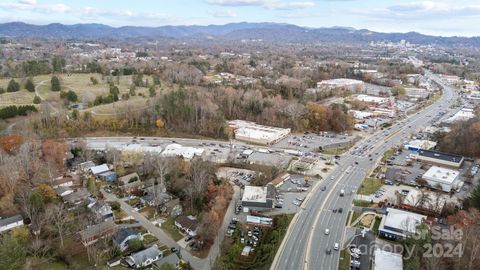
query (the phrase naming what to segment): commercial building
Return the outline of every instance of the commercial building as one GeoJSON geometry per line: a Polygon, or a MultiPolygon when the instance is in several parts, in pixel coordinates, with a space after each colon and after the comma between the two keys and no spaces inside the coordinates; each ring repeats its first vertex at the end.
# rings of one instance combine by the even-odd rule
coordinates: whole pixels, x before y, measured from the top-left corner
{"type": "Polygon", "coordinates": [[[246,121],[240,120],[234,120],[228,122],[229,127],[234,130],[235,135],[235,139],[242,141],[254,143],[264,145],[270,145],[275,143],[281,140],[287,136],[291,132],[290,128],[282,128],[266,126],[257,124],[253,122],[246,121]]]}
{"type": "Polygon", "coordinates": [[[449,192],[453,189],[455,190],[461,188],[463,182],[459,178],[459,171],[443,168],[435,166],[432,166],[428,171],[423,174],[422,178],[428,183],[430,187],[441,190],[445,192],[449,192]]]}
{"type": "Polygon", "coordinates": [[[369,118],[373,116],[373,113],[364,111],[350,110],[351,115],[356,119],[362,119],[369,118]]]}
{"type": "Polygon", "coordinates": [[[363,81],[351,79],[339,78],[341,79],[322,80],[324,81],[317,82],[317,89],[322,90],[327,90],[342,89],[359,92],[363,91],[365,87],[365,83],[363,81]]]}
{"type": "Polygon", "coordinates": [[[164,151],[162,153],[163,156],[180,156],[186,159],[191,159],[195,156],[200,156],[204,153],[204,149],[191,147],[186,147],[179,144],[174,143],[167,146],[166,147],[164,151]]]}
{"type": "Polygon", "coordinates": [[[268,185],[264,187],[250,186],[245,186],[242,198],[242,203],[241,201],[243,207],[247,207],[250,209],[259,210],[270,209],[274,207],[275,193],[276,193],[274,185],[268,185]]]}
{"type": "Polygon", "coordinates": [[[283,173],[278,176],[269,183],[277,188],[278,188],[284,184],[286,180],[287,181],[290,180],[291,176],[289,173],[285,172],[286,173],[283,173]]]}
{"type": "Polygon", "coordinates": [[[379,228],[379,235],[386,238],[393,239],[405,238],[407,236],[415,233],[417,229],[417,226],[421,224],[427,217],[427,216],[414,213],[397,209],[391,208],[387,208],[386,213],[382,219],[379,228]]]}
{"type": "Polygon", "coordinates": [[[366,95],[361,94],[361,95],[356,96],[356,99],[360,101],[366,102],[367,103],[384,104],[388,103],[391,100],[388,98],[378,97],[374,96],[366,95]]]}
{"type": "Polygon", "coordinates": [[[473,109],[467,108],[462,108],[462,109],[449,118],[443,121],[445,123],[450,124],[461,121],[466,121],[475,117],[475,114],[473,109]]]}
{"type": "Polygon", "coordinates": [[[162,152],[162,148],[159,146],[148,146],[137,143],[131,143],[133,144],[129,144],[124,147],[123,146],[122,152],[132,152],[151,153],[160,153],[162,152]]]}
{"type": "Polygon", "coordinates": [[[404,148],[407,150],[418,151],[422,149],[429,150],[433,148],[437,145],[437,143],[432,141],[426,140],[412,140],[404,145],[404,148]]]}
{"type": "Polygon", "coordinates": [[[377,248],[374,252],[373,270],[386,270],[384,269],[393,270],[403,270],[403,262],[402,255],[382,250],[382,249],[377,248]]]}
{"type": "Polygon", "coordinates": [[[247,224],[254,226],[271,227],[273,223],[273,219],[271,218],[255,216],[247,215],[246,220],[247,224]]]}
{"type": "Polygon", "coordinates": [[[428,150],[422,149],[417,152],[412,154],[411,157],[418,160],[429,163],[436,164],[449,167],[457,168],[461,167],[464,161],[464,157],[463,156],[445,153],[432,150],[428,150]]]}
{"type": "Polygon", "coordinates": [[[412,99],[425,99],[429,97],[430,93],[430,92],[425,89],[421,88],[405,88],[406,96],[412,99]]]}

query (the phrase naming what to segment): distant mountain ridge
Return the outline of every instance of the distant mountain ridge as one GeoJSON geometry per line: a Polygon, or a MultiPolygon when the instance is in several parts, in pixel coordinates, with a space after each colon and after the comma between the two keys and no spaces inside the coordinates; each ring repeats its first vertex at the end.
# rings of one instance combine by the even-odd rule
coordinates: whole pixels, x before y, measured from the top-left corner
{"type": "Polygon", "coordinates": [[[400,33],[381,33],[363,29],[359,30],[348,27],[315,28],[303,27],[290,24],[272,23],[252,23],[244,22],[219,25],[208,25],[204,26],[192,25],[149,27],[130,26],[116,27],[100,24],[81,24],[67,25],[56,23],[45,25],[36,25],[20,22],[0,23],[0,36],[7,37],[18,37],[23,38],[33,37],[51,39],[74,39],[78,40],[95,39],[115,39],[138,38],[173,38],[177,39],[188,38],[213,38],[221,40],[260,39],[272,42],[303,42],[307,43],[320,42],[333,42],[356,43],[375,41],[387,41],[396,42],[403,40],[418,44],[436,44],[446,46],[465,46],[480,47],[480,37],[445,37],[425,35],[416,32],[400,33]]]}

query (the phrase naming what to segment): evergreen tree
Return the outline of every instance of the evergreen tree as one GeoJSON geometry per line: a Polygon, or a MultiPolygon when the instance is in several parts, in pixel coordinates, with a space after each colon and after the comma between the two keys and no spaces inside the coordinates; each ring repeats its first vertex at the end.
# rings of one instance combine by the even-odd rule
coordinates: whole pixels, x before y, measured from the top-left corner
{"type": "Polygon", "coordinates": [[[58,92],[61,90],[60,81],[57,76],[52,76],[51,81],[51,91],[58,92]]]}
{"type": "Polygon", "coordinates": [[[27,80],[25,86],[25,87],[29,92],[33,92],[35,91],[35,87],[32,79],[30,78],[28,79],[27,80]]]}

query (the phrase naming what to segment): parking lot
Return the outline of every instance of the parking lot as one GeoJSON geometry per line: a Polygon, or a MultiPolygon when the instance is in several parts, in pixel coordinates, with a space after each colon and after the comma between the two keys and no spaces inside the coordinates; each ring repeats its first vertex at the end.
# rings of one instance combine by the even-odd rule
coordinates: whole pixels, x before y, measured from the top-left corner
{"type": "Polygon", "coordinates": [[[273,146],[281,148],[298,150],[304,152],[315,152],[319,150],[319,147],[324,147],[337,144],[347,144],[353,141],[355,137],[351,135],[347,134],[340,134],[324,132],[320,133],[309,133],[307,132],[303,134],[292,134],[288,136],[273,146]]]}
{"type": "MultiPolygon", "coordinates": [[[[408,157],[412,152],[404,149],[401,153],[395,153],[392,157],[387,160],[387,164],[386,179],[394,181],[396,183],[398,182],[402,184],[414,186],[420,186],[417,180],[422,179],[423,174],[433,165],[429,164],[423,164],[419,162],[410,160],[408,157]]],[[[460,191],[456,193],[456,196],[463,198],[467,197],[480,176],[479,173],[472,179],[472,184],[465,182],[466,176],[471,174],[472,162],[465,161],[462,167],[457,169],[460,173],[459,177],[464,183],[464,185],[460,191]]]]}

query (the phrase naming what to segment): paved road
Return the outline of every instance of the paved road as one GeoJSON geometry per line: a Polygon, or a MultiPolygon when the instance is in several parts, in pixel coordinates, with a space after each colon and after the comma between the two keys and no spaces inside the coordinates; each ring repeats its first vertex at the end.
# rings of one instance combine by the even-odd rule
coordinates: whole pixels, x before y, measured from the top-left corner
{"type": "MultiPolygon", "coordinates": [[[[220,228],[208,255],[206,259],[202,259],[194,256],[185,250],[161,229],[157,227],[145,217],[141,214],[134,210],[134,208],[121,199],[112,194],[101,191],[104,197],[108,201],[115,201],[119,202],[122,210],[128,215],[132,217],[139,222],[138,223],[160,240],[160,242],[170,247],[175,247],[180,250],[182,257],[191,264],[192,267],[197,270],[206,270],[211,269],[216,259],[220,253],[220,246],[224,239],[227,228],[232,218],[234,212],[235,202],[238,201],[240,194],[239,186],[233,185],[234,193],[226,212],[221,228],[220,228]]],[[[135,224],[134,226],[139,226],[135,224]]]]}
{"type": "MultiPolygon", "coordinates": [[[[334,270],[338,269],[339,252],[334,251],[330,256],[325,253],[327,248],[333,248],[334,243],[342,243],[344,230],[348,212],[351,208],[353,198],[351,191],[357,189],[369,171],[373,169],[377,161],[385,151],[396,145],[400,145],[409,134],[427,125],[437,113],[447,108],[455,100],[457,95],[454,89],[442,84],[444,88],[442,97],[433,105],[409,117],[386,130],[376,132],[370,137],[358,143],[356,147],[341,157],[338,168],[331,173],[334,180],[326,180],[318,186],[327,186],[327,191],[317,189],[311,192],[309,199],[304,202],[303,209],[296,216],[276,256],[271,268],[284,270],[297,269],[311,269],[334,270]],[[343,213],[333,213],[331,209],[340,208],[344,209],[343,213]],[[340,189],[345,189],[346,193],[344,197],[339,197],[340,189]],[[325,235],[325,228],[330,230],[329,235],[325,235]]],[[[440,83],[439,79],[431,74],[427,75],[440,83]]]]}

